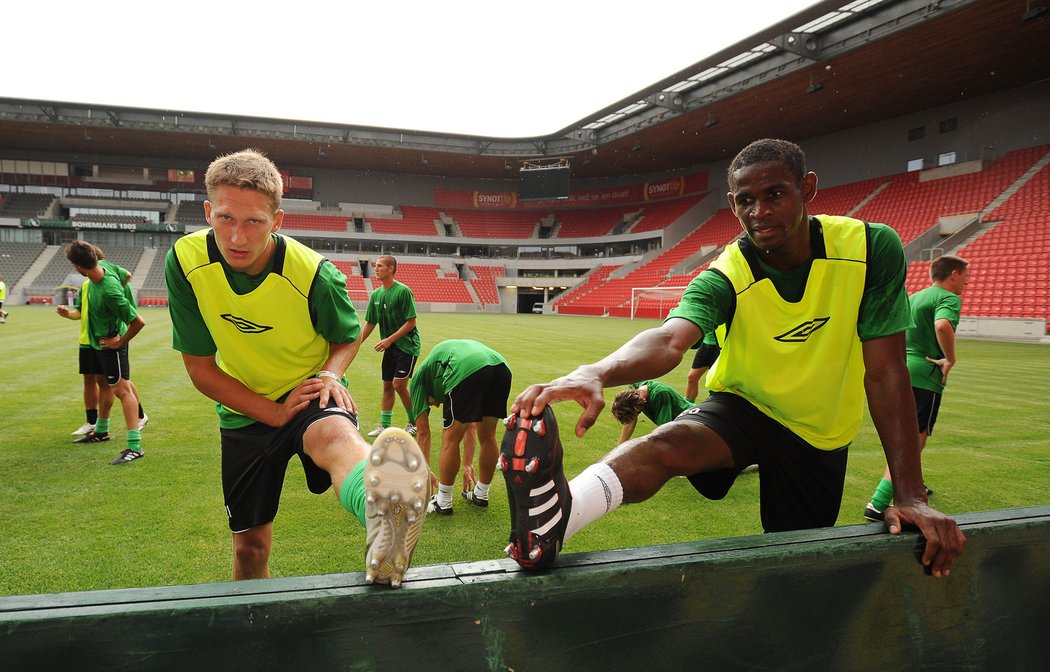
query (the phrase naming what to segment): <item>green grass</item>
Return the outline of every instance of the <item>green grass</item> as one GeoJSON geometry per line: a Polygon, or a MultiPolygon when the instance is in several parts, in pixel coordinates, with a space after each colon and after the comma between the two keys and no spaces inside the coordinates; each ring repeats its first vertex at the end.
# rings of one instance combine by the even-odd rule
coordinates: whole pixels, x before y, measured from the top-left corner
{"type": "MultiPolygon", "coordinates": [[[[170,324],[165,310],[144,309],[147,326],[131,345],[133,374],[151,421],[143,436],[146,459],[116,468],[107,463],[125,445],[117,409],[115,439],[105,444],[74,446],[68,433],[83,422],[81,379],[77,372],[77,324],[58,318],[51,309],[15,306],[1,332],[4,426],[0,447],[0,595],[72,591],[225,581],[230,577],[230,538],[222,505],[217,424],[212,403],[192,388],[178,354],[170,349],[170,324]]],[[[932,503],[944,512],[957,513],[1043,504],[1050,501],[1050,453],[1047,449],[1047,398],[1050,358],[1044,346],[960,340],[959,360],[924,459],[925,480],[937,491],[932,503]]],[[[440,339],[474,337],[505,354],[514,372],[513,395],[532,382],[543,382],[603,356],[653,321],[519,315],[425,314],[419,319],[425,351],[440,339]]],[[[580,532],[568,546],[569,553],[760,533],[757,474],[743,474],[723,502],[703,500],[683,479],[676,479],[648,502],[627,506],[580,532]]],[[[363,530],[329,495],[310,495],[297,462],[292,460],[277,521],[271,565],[275,577],[360,571],[363,567],[363,530]]],[[[478,510],[457,499],[455,516],[428,520],[415,554],[415,566],[499,558],[509,526],[504,484],[497,475],[489,510],[478,510]]],[[[882,451],[867,421],[851,451],[839,526],[862,523],[861,511],[883,470],[882,451]]],[[[582,441],[570,431],[580,413],[575,403],[556,406],[566,450],[566,471],[570,478],[610,449],[620,428],[607,412],[582,441]]],[[[361,425],[368,428],[378,420],[379,356],[366,347],[350,371],[351,391],[361,410],[361,425]]],[[[682,390],[690,357],[664,380],[682,390]]],[[[404,411],[397,409],[394,423],[404,423],[404,411]]],[[[636,435],[651,429],[644,418],[636,435]]]]}

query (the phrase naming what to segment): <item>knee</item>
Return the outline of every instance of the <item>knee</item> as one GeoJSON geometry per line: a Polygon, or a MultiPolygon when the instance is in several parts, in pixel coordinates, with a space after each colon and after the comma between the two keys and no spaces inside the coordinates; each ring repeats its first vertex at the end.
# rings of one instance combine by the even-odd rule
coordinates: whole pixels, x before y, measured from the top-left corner
{"type": "Polygon", "coordinates": [[[400,394],[407,392],[408,388],[408,379],[406,378],[394,379],[391,384],[393,389],[397,391],[400,394]]]}
{"type": "Polygon", "coordinates": [[[270,546],[262,536],[249,531],[234,536],[234,551],[235,561],[238,566],[244,568],[256,568],[267,565],[270,550],[270,546]]]}
{"type": "Polygon", "coordinates": [[[328,470],[340,461],[340,455],[348,454],[354,463],[364,458],[367,453],[368,445],[350,421],[343,416],[334,415],[313,423],[303,437],[303,451],[320,468],[328,470]]]}

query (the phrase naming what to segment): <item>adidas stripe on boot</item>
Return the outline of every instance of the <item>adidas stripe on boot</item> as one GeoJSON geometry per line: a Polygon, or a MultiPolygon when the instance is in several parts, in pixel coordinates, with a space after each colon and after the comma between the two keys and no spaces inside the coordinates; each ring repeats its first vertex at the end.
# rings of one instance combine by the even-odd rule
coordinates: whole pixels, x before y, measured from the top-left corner
{"type": "Polygon", "coordinates": [[[571,496],[563,470],[563,453],[554,412],[548,404],[540,416],[523,418],[513,414],[505,420],[507,430],[502,440],[497,466],[504,476],[511,512],[511,531],[505,553],[526,570],[543,569],[553,565],[561,548],[571,508],[571,496]]]}

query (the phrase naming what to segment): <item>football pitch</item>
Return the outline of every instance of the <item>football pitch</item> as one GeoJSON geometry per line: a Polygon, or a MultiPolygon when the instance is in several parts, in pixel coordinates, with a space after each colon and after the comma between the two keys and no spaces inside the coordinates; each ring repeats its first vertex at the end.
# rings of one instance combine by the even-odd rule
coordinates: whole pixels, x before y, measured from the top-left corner
{"type": "MultiPolygon", "coordinates": [[[[113,410],[113,441],[74,446],[70,432],[84,422],[81,378],[77,373],[77,323],[61,319],[50,308],[14,306],[0,333],[4,420],[0,443],[0,595],[27,594],[212,582],[230,579],[231,543],[221,498],[217,420],[213,404],[194,389],[171,342],[170,323],[165,309],[142,309],[147,326],[131,344],[132,375],[151,420],[142,435],[146,458],[120,467],[108,464],[126,444],[119,405],[113,410]]],[[[923,459],[926,483],[936,491],[930,502],[945,513],[961,513],[1050,503],[1050,448],[1047,441],[1050,350],[1038,345],[962,340],[936,428],[923,459]]],[[[579,317],[426,313],[418,317],[425,355],[438,340],[474,337],[504,354],[514,374],[512,396],[531,383],[544,382],[601,357],[656,321],[579,317]]],[[[744,473],[724,501],[702,499],[684,479],[675,479],[646,503],[627,506],[578,533],[564,549],[569,553],[758,534],[758,473],[744,473]]],[[[364,531],[330,494],[310,495],[297,460],[291,461],[275,526],[271,569],[275,577],[363,571],[364,531]]],[[[500,558],[510,524],[504,485],[497,471],[489,509],[477,509],[456,496],[452,517],[431,517],[424,526],[413,566],[500,558]]],[[[852,447],[839,525],[863,524],[862,511],[883,470],[882,446],[867,419],[852,447]]],[[[565,472],[571,478],[614,446],[620,427],[607,411],[582,440],[572,433],[580,408],[570,401],[556,406],[565,450],[565,472]]],[[[350,389],[360,411],[361,427],[367,431],[379,420],[380,356],[371,349],[378,337],[373,335],[349,371],[350,389]]],[[[663,380],[683,391],[690,355],[663,380]]],[[[635,437],[653,428],[642,416],[635,437]]],[[[394,425],[406,423],[403,409],[395,408],[394,425]]],[[[440,433],[439,413],[432,413],[432,431],[440,433]]],[[[605,391],[609,403],[618,389],[605,391]]]]}

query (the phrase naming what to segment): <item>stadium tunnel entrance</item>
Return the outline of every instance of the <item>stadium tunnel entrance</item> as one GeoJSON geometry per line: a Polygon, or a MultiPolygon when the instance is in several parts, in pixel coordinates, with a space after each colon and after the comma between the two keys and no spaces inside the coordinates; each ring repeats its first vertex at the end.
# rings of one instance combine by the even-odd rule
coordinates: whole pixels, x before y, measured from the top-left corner
{"type": "Polygon", "coordinates": [[[567,287],[559,285],[544,286],[538,285],[532,286],[519,286],[517,294],[517,305],[515,313],[535,313],[539,314],[544,312],[543,307],[549,302],[567,289],[567,287]]]}

